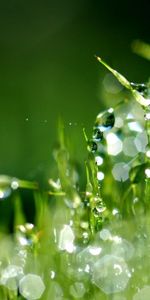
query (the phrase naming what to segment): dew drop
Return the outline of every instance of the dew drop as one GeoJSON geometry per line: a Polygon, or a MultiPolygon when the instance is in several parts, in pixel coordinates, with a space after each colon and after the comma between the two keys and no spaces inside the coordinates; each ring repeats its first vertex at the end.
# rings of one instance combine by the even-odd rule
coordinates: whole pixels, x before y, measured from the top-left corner
{"type": "Polygon", "coordinates": [[[99,114],[96,119],[96,125],[99,129],[102,132],[106,131],[110,129],[114,126],[115,121],[114,110],[111,108],[109,109],[108,110],[104,112],[99,114]]]}
{"type": "Polygon", "coordinates": [[[97,143],[91,140],[92,141],[88,141],[88,143],[87,148],[89,152],[95,153],[97,150],[97,143]]]}
{"type": "Polygon", "coordinates": [[[103,132],[101,131],[100,130],[98,127],[94,127],[93,134],[93,140],[98,142],[102,140],[103,138],[103,132]]]}

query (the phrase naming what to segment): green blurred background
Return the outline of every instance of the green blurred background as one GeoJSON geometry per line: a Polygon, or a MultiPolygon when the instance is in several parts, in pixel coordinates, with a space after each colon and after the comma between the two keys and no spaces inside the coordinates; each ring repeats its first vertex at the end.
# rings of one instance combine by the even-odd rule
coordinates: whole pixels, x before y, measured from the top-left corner
{"type": "Polygon", "coordinates": [[[134,39],[140,39],[149,42],[149,12],[146,1],[136,2],[132,1],[92,0],[76,0],[72,1],[48,0],[37,1],[31,0],[0,0],[0,7],[0,174],[4,174],[31,179],[42,177],[45,173],[49,174],[51,170],[52,150],[57,137],[57,122],[60,115],[62,116],[68,135],[73,142],[74,154],[81,162],[85,156],[84,140],[82,132],[83,125],[89,131],[98,112],[106,106],[100,91],[100,86],[106,72],[98,63],[94,57],[95,54],[99,55],[130,80],[137,82],[145,81],[149,76],[149,62],[133,54],[131,50],[131,44],[134,39]]]}

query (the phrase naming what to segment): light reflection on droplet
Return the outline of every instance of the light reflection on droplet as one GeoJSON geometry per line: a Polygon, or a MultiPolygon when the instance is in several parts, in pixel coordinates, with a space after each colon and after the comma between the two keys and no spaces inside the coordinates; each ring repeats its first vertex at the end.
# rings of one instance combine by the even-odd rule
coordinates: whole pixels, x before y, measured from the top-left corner
{"type": "Polygon", "coordinates": [[[146,121],[149,121],[150,119],[150,112],[149,112],[145,114],[144,117],[146,121]]]}
{"type": "Polygon", "coordinates": [[[7,187],[9,188],[1,188],[0,186],[0,200],[2,200],[8,198],[11,194],[11,188],[7,187]]]}
{"type": "Polygon", "coordinates": [[[50,272],[50,278],[53,279],[54,279],[56,274],[55,273],[53,270],[51,271],[50,272]]]}
{"type": "Polygon", "coordinates": [[[102,249],[103,248],[99,247],[92,246],[90,247],[89,248],[89,253],[95,256],[99,255],[101,253],[102,249]]]}
{"type": "Polygon", "coordinates": [[[143,130],[139,123],[137,122],[129,122],[128,125],[129,129],[132,131],[138,132],[142,132],[143,130]]]}
{"type": "Polygon", "coordinates": [[[11,184],[11,188],[14,190],[18,189],[19,185],[18,181],[14,179],[11,184]]]}
{"type": "Polygon", "coordinates": [[[115,164],[112,170],[113,178],[114,176],[115,180],[119,181],[123,181],[123,182],[127,180],[128,178],[129,180],[129,173],[130,167],[126,164],[124,162],[120,162],[120,163],[115,164]]]}
{"type": "Polygon", "coordinates": [[[108,154],[115,156],[119,154],[122,150],[123,144],[122,146],[122,141],[118,138],[116,134],[112,133],[108,133],[106,137],[107,143],[107,150],[108,154]]]}

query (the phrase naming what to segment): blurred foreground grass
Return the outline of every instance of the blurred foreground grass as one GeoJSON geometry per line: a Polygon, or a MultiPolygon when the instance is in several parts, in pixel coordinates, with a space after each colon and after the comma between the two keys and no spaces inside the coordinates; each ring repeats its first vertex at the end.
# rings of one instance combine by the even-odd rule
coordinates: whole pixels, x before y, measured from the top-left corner
{"type": "MultiPolygon", "coordinates": [[[[88,137],[85,128],[83,134],[83,143],[87,144],[88,155],[85,164],[86,179],[82,180],[80,169],[70,155],[69,142],[62,123],[59,124],[59,134],[58,143],[53,152],[56,165],[52,173],[53,178],[49,178],[44,190],[40,188],[39,184],[5,176],[0,176],[0,296],[2,300],[13,299],[25,299],[32,300],[36,299],[51,300],[87,299],[91,300],[106,299],[120,300],[131,299],[138,300],[142,299],[148,300],[150,292],[150,211],[149,207],[150,193],[150,138],[149,83],[143,84],[137,84],[131,83],[99,58],[97,59],[110,71],[129,92],[122,90],[119,100],[116,106],[100,113],[97,117],[92,132],[92,138],[88,137]]],[[[111,92],[116,90],[116,86],[110,82],[111,77],[105,79],[105,88],[111,84],[111,92]]]]}

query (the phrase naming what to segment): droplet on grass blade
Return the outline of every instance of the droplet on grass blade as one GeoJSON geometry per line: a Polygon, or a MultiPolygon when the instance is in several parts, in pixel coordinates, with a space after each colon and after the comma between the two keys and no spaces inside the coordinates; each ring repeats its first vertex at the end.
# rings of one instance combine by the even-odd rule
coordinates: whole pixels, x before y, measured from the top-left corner
{"type": "Polygon", "coordinates": [[[19,291],[22,296],[28,300],[33,300],[40,299],[45,290],[45,286],[41,277],[37,275],[33,274],[27,274],[29,275],[25,275],[19,282],[19,291]]]}
{"type": "Polygon", "coordinates": [[[96,119],[96,127],[98,127],[100,131],[100,132],[104,132],[110,129],[114,126],[115,120],[114,112],[113,108],[111,108],[99,114],[96,119]]]}
{"type": "Polygon", "coordinates": [[[126,263],[122,258],[114,256],[115,255],[105,255],[105,256],[99,259],[94,265],[93,270],[93,274],[92,279],[94,284],[99,288],[106,294],[110,294],[123,291],[126,287],[131,276],[128,267],[126,263]]]}

